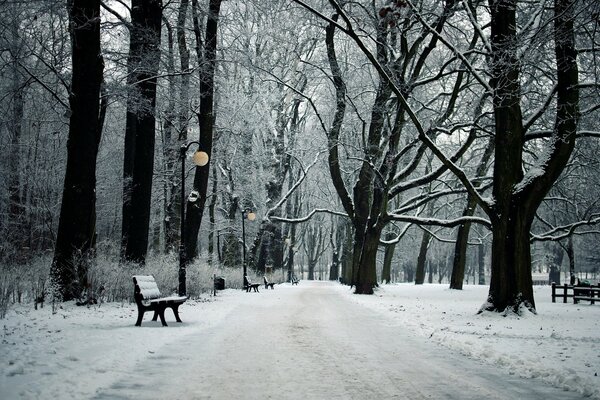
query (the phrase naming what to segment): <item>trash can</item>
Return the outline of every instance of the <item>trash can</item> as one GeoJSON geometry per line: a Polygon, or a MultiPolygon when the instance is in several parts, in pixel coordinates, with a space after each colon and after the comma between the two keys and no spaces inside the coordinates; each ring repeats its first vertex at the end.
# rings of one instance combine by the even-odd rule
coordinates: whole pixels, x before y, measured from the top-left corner
{"type": "Polygon", "coordinates": [[[224,290],[225,288],[225,278],[221,277],[215,277],[214,280],[214,286],[215,290],[224,290]]]}

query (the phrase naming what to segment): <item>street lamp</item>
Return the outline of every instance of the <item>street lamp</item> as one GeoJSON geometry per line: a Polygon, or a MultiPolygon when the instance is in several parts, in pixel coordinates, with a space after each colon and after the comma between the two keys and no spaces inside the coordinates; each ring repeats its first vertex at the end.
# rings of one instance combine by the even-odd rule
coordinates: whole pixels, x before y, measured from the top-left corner
{"type": "Polygon", "coordinates": [[[245,221],[246,217],[249,221],[254,221],[257,215],[249,208],[245,208],[241,210],[242,222],[242,234],[243,256],[243,278],[242,289],[246,283],[245,278],[247,274],[246,255],[245,231],[245,221]]]}
{"type": "MultiPolygon", "coordinates": [[[[194,144],[200,145],[199,141],[194,141],[181,145],[180,151],[181,169],[181,177],[180,222],[180,235],[179,258],[179,286],[178,291],[180,296],[186,296],[186,264],[187,260],[185,250],[185,160],[188,149],[194,144]]],[[[209,158],[207,153],[198,149],[194,154],[192,158],[195,165],[202,167],[208,164],[209,158]]]]}

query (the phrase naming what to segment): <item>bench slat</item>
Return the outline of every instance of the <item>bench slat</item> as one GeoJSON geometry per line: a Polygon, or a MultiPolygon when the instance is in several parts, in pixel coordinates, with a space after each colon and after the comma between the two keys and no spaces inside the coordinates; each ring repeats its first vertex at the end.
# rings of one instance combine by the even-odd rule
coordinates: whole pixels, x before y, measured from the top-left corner
{"type": "Polygon", "coordinates": [[[155,281],[154,277],[150,275],[151,276],[134,276],[135,281],[138,288],[139,288],[140,292],[139,292],[144,300],[150,300],[160,298],[161,294],[155,281]]]}
{"type": "Polygon", "coordinates": [[[150,300],[149,303],[153,303],[170,302],[185,302],[187,299],[187,297],[183,296],[170,296],[172,297],[168,297],[155,299],[150,300]]]}

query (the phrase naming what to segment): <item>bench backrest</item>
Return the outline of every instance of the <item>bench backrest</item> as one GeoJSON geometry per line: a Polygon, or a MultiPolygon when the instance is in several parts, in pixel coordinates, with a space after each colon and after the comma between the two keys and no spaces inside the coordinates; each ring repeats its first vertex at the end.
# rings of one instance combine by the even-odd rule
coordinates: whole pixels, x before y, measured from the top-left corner
{"type": "Polygon", "coordinates": [[[133,276],[133,282],[135,287],[134,292],[134,296],[136,301],[140,300],[150,300],[160,298],[161,294],[154,278],[152,275],[143,276],[142,274],[137,276],[133,276]]]}
{"type": "Polygon", "coordinates": [[[247,286],[251,285],[251,283],[248,277],[249,276],[244,276],[244,282],[245,286],[247,286]]]}

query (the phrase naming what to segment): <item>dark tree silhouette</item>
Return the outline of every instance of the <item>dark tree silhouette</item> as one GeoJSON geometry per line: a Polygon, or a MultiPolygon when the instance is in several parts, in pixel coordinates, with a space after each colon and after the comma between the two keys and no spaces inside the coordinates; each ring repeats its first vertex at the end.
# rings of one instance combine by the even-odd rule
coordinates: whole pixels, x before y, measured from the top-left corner
{"type": "Polygon", "coordinates": [[[71,113],[67,149],[67,163],[54,257],[51,269],[51,278],[55,294],[61,300],[68,300],[79,296],[86,284],[86,259],[93,246],[95,231],[95,211],[96,161],[101,132],[100,95],[103,72],[103,61],[100,48],[100,0],[73,0],[69,5],[70,28],[72,37],[72,82],[69,99],[71,113]]]}

